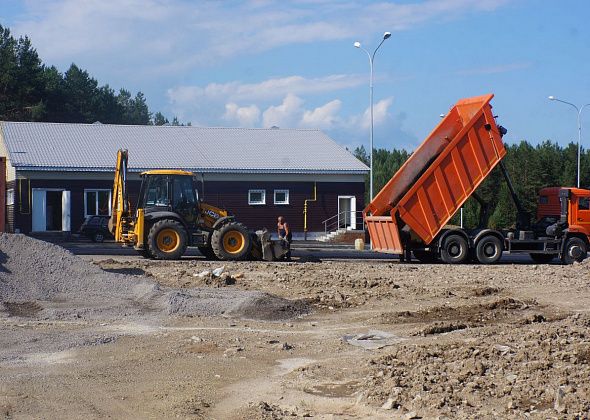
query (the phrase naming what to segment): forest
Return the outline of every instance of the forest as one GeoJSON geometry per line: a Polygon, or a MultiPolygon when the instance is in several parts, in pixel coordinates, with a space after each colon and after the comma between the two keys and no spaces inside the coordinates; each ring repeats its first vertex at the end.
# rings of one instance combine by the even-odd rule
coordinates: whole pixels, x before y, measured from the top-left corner
{"type": "MultiPolygon", "coordinates": [[[[138,92],[134,95],[123,87],[117,92],[107,84],[102,86],[85,70],[73,64],[62,74],[56,67],[43,64],[29,38],[12,36],[9,29],[0,25],[0,120],[81,123],[128,124],[145,125],[149,124],[162,125],[170,122],[160,111],[153,114],[149,110],[144,93],[138,92]]],[[[172,125],[180,125],[178,118],[173,118],[172,125]]]]}

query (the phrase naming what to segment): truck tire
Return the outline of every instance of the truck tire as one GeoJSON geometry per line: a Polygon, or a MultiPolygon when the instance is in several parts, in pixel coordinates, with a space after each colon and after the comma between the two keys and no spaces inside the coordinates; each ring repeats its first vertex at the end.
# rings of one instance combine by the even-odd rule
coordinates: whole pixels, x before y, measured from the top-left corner
{"type": "Polygon", "coordinates": [[[201,254],[208,260],[218,260],[218,259],[213,250],[212,247],[208,246],[199,246],[198,249],[201,254]]]}
{"type": "Polygon", "coordinates": [[[467,241],[462,235],[451,234],[444,239],[440,253],[442,261],[449,264],[458,264],[462,263],[466,261],[469,255],[469,249],[467,241]]]}
{"type": "Polygon", "coordinates": [[[546,264],[550,262],[554,259],[556,255],[554,254],[539,254],[531,253],[533,254],[529,254],[531,258],[535,263],[542,264],[546,264]]]}
{"type": "Polygon", "coordinates": [[[231,222],[223,225],[213,232],[211,243],[214,254],[221,260],[244,260],[249,258],[252,245],[251,236],[247,229],[242,223],[231,222]]]}
{"type": "Polygon", "coordinates": [[[179,259],[185,253],[187,246],[187,234],[181,223],[175,220],[164,219],[156,222],[152,225],[148,233],[147,244],[150,255],[156,259],[170,260],[179,259]]]}
{"type": "Polygon", "coordinates": [[[437,262],[437,259],[436,255],[432,252],[424,250],[413,250],[412,252],[415,258],[419,260],[422,263],[433,263],[437,262]]]}
{"type": "Polygon", "coordinates": [[[566,242],[562,258],[563,263],[568,264],[572,264],[577,261],[578,262],[582,261],[586,258],[587,254],[587,246],[584,240],[578,237],[570,237],[566,242]]]}
{"type": "Polygon", "coordinates": [[[475,253],[478,261],[483,264],[493,264],[499,261],[502,256],[502,251],[503,249],[502,242],[497,236],[491,235],[487,235],[479,240],[476,246],[475,253]]]}

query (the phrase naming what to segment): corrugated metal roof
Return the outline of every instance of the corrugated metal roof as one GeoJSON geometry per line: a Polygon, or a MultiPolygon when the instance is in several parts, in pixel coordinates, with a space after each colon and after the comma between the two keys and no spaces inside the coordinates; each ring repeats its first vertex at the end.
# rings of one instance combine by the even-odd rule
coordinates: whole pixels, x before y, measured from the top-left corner
{"type": "Polygon", "coordinates": [[[229,173],[235,172],[316,173],[365,173],[369,168],[320,130],[288,129],[210,128],[174,126],[143,126],[17,122],[0,122],[0,126],[12,166],[25,170],[102,171],[112,171],[115,163],[117,149],[129,149],[129,170],[168,169],[184,169],[200,172],[212,172],[229,173]]]}

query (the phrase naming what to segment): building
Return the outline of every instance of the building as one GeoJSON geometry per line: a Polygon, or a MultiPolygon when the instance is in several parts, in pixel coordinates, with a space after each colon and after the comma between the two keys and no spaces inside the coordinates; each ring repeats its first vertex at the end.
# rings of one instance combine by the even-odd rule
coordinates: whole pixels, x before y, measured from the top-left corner
{"type": "Polygon", "coordinates": [[[116,151],[121,148],[129,150],[129,181],[130,199],[132,204],[139,190],[141,171],[153,169],[182,169],[194,172],[199,180],[200,197],[206,202],[227,209],[252,230],[265,227],[274,231],[277,216],[282,215],[290,222],[296,237],[301,237],[304,229],[304,206],[307,199],[307,224],[310,237],[324,230],[324,220],[341,213],[340,223],[355,229],[358,222],[358,211],[364,207],[365,177],[369,168],[320,130],[280,129],[209,128],[175,126],[137,126],[18,122],[0,122],[0,156],[6,156],[6,231],[27,233],[50,231],[76,232],[87,215],[109,215],[116,151]],[[314,201],[314,187],[317,194],[314,201]]]}

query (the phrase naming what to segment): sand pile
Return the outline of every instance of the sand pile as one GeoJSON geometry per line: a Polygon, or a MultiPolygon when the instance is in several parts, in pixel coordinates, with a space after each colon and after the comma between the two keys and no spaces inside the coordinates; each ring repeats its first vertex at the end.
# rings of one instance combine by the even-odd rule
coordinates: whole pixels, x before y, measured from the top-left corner
{"type": "Polygon", "coordinates": [[[291,301],[261,292],[202,288],[181,290],[161,287],[147,277],[125,275],[106,272],[93,264],[85,261],[59,246],[21,235],[0,234],[0,314],[16,316],[38,316],[48,318],[87,317],[98,315],[115,317],[158,313],[195,316],[228,316],[270,320],[280,320],[294,317],[309,312],[307,305],[299,301],[291,301]]]}

